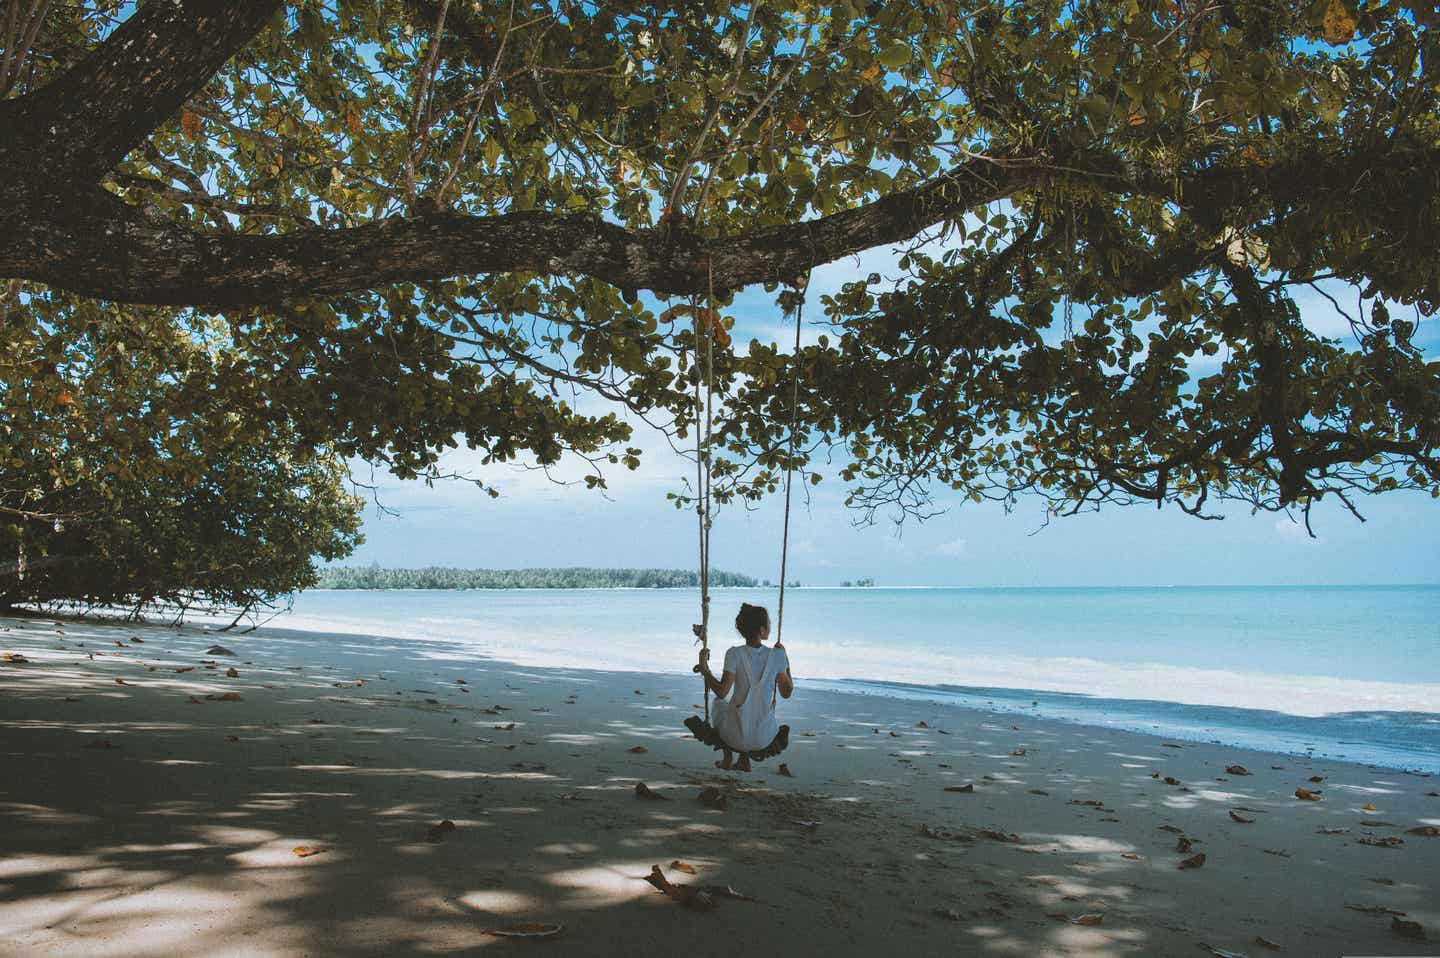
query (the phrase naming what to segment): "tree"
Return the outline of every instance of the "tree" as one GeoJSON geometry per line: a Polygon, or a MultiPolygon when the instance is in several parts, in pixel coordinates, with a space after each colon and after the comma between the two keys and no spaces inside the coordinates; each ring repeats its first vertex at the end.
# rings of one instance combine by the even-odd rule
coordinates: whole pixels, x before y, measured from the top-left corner
{"type": "Polygon", "coordinates": [[[217,323],[181,329],[165,311],[85,305],[59,310],[43,297],[33,297],[26,307],[10,310],[0,331],[0,553],[16,560],[0,579],[0,606],[54,602],[148,610],[251,612],[317,580],[312,558],[340,559],[358,543],[359,502],[345,491],[343,465],[328,447],[308,442],[288,412],[270,406],[252,356],[227,338],[217,323]]]}
{"type": "Polygon", "coordinates": [[[1262,4],[1241,0],[1086,0],[988,4],[789,0],[753,5],[365,0],[11,3],[0,73],[0,259],[14,301],[53,293],[67,309],[92,299],[217,312],[293,374],[270,382],[272,402],[305,408],[345,453],[384,462],[401,475],[435,475],[439,451],[460,438],[498,460],[529,452],[543,465],[568,452],[634,467],[627,422],[571,407],[565,396],[602,397],[684,439],[700,417],[693,398],[696,348],[709,343],[719,401],[713,472],[719,496],[759,496],[825,449],[840,449],[856,506],[924,513],[934,481],[979,500],[1038,492],[1057,512],[1146,499],[1208,517],[1214,499],[1279,510],[1407,487],[1440,494],[1440,370],[1413,345],[1414,320],[1440,303],[1440,22],[1431,4],[1379,0],[1262,4]],[[824,303],[833,335],[792,355],[757,341],[737,348],[719,312],[737,289],[764,282],[792,306],[811,267],[891,243],[910,243],[897,283],[871,275],[824,303]],[[1321,337],[1299,320],[1294,291],[1352,287],[1352,341],[1321,337]]]}

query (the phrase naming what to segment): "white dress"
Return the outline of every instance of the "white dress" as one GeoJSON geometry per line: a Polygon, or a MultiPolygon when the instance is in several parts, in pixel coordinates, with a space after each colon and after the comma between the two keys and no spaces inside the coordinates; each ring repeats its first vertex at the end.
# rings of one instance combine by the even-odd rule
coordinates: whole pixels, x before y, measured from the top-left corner
{"type": "Polygon", "coordinates": [[[724,742],[736,751],[747,752],[762,750],[771,745],[779,730],[774,708],[774,694],[778,677],[789,668],[788,657],[783,649],[742,645],[727,649],[723,670],[733,673],[735,680],[729,698],[717,700],[711,710],[713,727],[724,742]]]}

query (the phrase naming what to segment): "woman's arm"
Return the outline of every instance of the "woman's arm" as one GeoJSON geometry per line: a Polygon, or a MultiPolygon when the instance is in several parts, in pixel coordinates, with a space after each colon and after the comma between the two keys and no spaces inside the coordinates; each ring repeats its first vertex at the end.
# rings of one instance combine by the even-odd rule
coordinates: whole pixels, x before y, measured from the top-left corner
{"type": "Polygon", "coordinates": [[[775,647],[785,653],[786,657],[786,668],[777,678],[777,685],[780,695],[786,699],[790,698],[793,693],[794,685],[788,658],[788,652],[778,640],[775,647]]]}
{"type": "Polygon", "coordinates": [[[734,682],[734,673],[727,670],[723,672],[722,678],[718,679],[714,676],[709,666],[709,653],[706,649],[701,655],[699,667],[707,689],[712,692],[719,698],[725,698],[733,688],[734,682]]]}

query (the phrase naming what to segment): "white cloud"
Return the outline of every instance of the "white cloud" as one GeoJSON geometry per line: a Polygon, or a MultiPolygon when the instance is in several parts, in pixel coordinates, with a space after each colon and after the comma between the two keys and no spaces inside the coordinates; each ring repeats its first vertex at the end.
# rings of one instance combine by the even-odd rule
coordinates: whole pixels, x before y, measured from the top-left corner
{"type": "Polygon", "coordinates": [[[967,540],[963,538],[956,538],[956,539],[943,543],[935,547],[934,551],[938,554],[946,556],[960,558],[968,556],[968,547],[967,540]]]}

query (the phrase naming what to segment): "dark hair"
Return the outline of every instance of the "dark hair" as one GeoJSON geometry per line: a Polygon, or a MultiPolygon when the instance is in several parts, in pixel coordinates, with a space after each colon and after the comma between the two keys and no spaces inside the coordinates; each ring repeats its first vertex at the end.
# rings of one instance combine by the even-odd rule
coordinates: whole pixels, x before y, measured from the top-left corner
{"type": "Polygon", "coordinates": [[[749,642],[755,641],[761,629],[769,626],[770,620],[768,611],[765,607],[743,603],[735,620],[735,626],[738,632],[749,642]]]}

